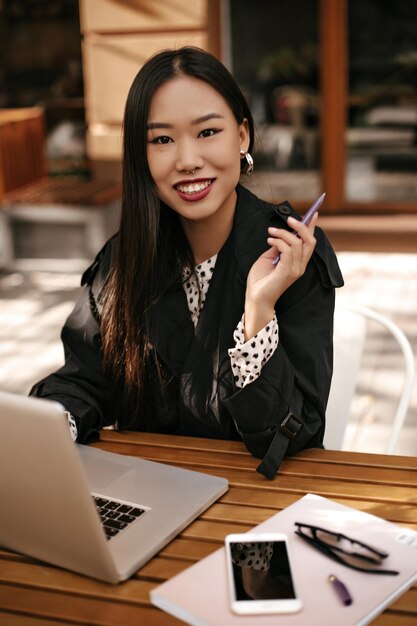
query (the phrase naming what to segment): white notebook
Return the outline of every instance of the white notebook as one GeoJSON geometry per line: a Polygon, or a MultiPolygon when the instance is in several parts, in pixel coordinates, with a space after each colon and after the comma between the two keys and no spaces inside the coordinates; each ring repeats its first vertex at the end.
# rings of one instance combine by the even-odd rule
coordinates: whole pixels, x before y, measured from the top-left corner
{"type": "Polygon", "coordinates": [[[417,581],[417,532],[313,494],[308,494],[255,528],[257,532],[282,532],[288,534],[293,554],[293,563],[303,607],[299,613],[280,615],[259,615],[239,617],[230,610],[226,571],[225,552],[222,548],[151,591],[151,600],[153,604],[182,620],[195,626],[243,626],[280,626],[305,626],[310,623],[322,626],[363,626],[372,620],[417,581]],[[307,544],[294,533],[294,521],[311,524],[338,531],[390,553],[384,561],[384,568],[400,571],[398,576],[383,576],[360,572],[346,567],[328,558],[307,544]],[[343,605],[328,580],[329,574],[334,574],[344,582],[353,597],[353,603],[349,606],[343,605]]]}

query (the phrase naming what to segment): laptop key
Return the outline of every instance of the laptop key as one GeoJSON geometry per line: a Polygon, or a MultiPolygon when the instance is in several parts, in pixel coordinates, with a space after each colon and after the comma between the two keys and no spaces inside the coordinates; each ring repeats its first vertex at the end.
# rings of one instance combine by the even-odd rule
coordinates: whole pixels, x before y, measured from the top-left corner
{"type": "Polygon", "coordinates": [[[129,513],[132,507],[124,504],[121,504],[117,510],[120,513],[129,513]]]}
{"type": "Polygon", "coordinates": [[[108,510],[106,507],[100,507],[102,508],[98,508],[97,510],[100,516],[101,515],[105,515],[103,516],[107,515],[109,511],[108,510]]]}
{"type": "Polygon", "coordinates": [[[144,509],[136,508],[132,508],[129,513],[129,515],[131,515],[137,517],[141,516],[145,511],[144,509]]]}
{"type": "Polygon", "coordinates": [[[136,520],[137,518],[137,517],[126,514],[123,514],[118,518],[120,522],[121,521],[126,523],[129,524],[136,520]]]}
{"type": "Polygon", "coordinates": [[[121,522],[118,520],[107,519],[105,523],[105,527],[109,527],[121,530],[127,527],[127,523],[123,522],[121,522]]]}
{"type": "Polygon", "coordinates": [[[93,497],[93,501],[94,500],[97,507],[104,507],[109,501],[103,498],[97,497],[93,497]]]}
{"type": "Polygon", "coordinates": [[[103,526],[104,529],[108,540],[109,539],[110,539],[119,533],[119,530],[105,526],[103,526]]]}
{"type": "Polygon", "coordinates": [[[115,501],[109,501],[107,505],[106,506],[107,509],[113,510],[118,509],[118,508],[120,505],[121,504],[115,501]]]}

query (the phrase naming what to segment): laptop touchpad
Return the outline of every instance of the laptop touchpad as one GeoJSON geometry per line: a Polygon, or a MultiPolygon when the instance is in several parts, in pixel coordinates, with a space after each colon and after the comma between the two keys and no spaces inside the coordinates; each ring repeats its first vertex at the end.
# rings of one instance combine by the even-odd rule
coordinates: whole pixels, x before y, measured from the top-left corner
{"type": "Polygon", "coordinates": [[[86,478],[90,488],[93,491],[104,487],[131,470],[131,466],[122,463],[110,458],[108,459],[101,455],[89,454],[90,450],[85,446],[76,446],[79,450],[81,459],[85,473],[86,478]]]}

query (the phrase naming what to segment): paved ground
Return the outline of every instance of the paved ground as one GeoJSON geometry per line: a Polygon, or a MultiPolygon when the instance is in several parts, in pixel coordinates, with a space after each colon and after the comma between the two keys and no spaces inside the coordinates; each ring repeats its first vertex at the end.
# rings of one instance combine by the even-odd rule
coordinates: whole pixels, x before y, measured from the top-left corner
{"type": "MultiPolygon", "coordinates": [[[[33,383],[62,364],[63,355],[59,337],[61,327],[71,309],[79,291],[80,263],[67,264],[66,271],[57,271],[57,264],[51,261],[42,271],[30,270],[0,273],[0,389],[26,394],[33,383]]],[[[372,307],[390,316],[405,332],[417,355],[417,254],[387,254],[342,252],[338,255],[347,285],[337,293],[339,300],[350,299],[372,307]]],[[[356,400],[355,419],[348,430],[349,447],[374,452],[382,451],[402,378],[400,365],[389,337],[375,330],[366,346],[366,357],[362,368],[359,389],[356,400]],[[365,436],[356,437],[356,421],[362,413],[366,416],[365,436]]],[[[417,455],[417,384],[396,454],[417,455]]]]}

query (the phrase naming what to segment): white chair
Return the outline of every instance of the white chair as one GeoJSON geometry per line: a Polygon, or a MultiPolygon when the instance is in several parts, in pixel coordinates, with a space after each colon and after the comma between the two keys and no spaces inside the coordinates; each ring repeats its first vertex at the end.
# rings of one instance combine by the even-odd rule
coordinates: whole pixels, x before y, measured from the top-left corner
{"type": "MultiPolygon", "coordinates": [[[[346,433],[352,411],[361,363],[364,356],[365,340],[367,335],[368,319],[380,324],[396,341],[403,357],[404,369],[404,379],[384,452],[390,454],[394,453],[411,399],[415,377],[415,361],[411,345],[401,329],[391,319],[365,306],[351,302],[345,302],[336,305],[335,314],[334,339],[334,371],[326,414],[326,431],[324,441],[325,447],[329,449],[349,449],[346,433]]],[[[359,428],[364,427],[363,420],[359,422],[359,428]]],[[[368,398],[372,398],[372,394],[368,394],[368,398]]]]}

